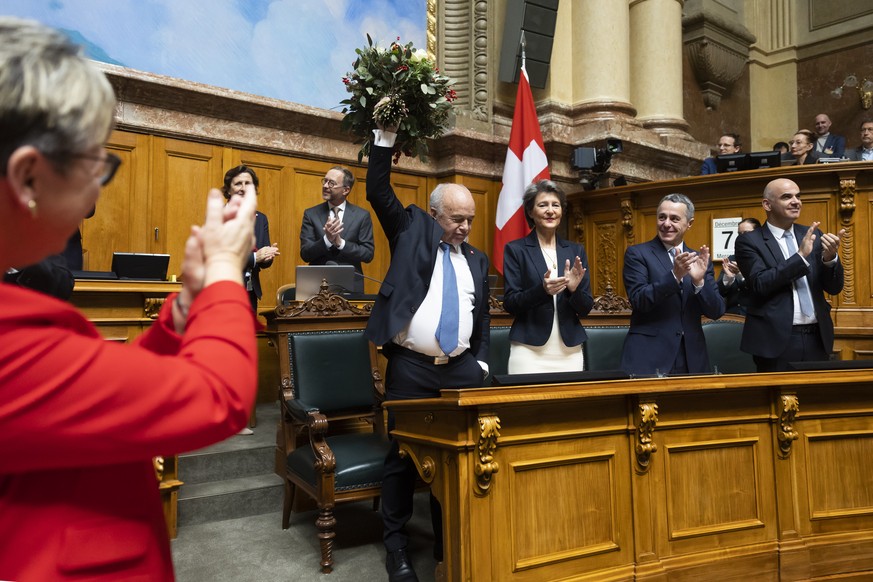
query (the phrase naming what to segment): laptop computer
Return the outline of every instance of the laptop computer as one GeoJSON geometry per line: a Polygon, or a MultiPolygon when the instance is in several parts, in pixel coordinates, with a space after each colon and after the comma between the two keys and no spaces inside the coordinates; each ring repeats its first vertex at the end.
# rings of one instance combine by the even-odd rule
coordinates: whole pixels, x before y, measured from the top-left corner
{"type": "Polygon", "coordinates": [[[118,278],[115,272],[107,271],[95,271],[77,270],[73,270],[72,273],[75,279],[92,280],[113,280],[118,278]]]}
{"type": "Polygon", "coordinates": [[[170,254],[154,254],[114,252],[112,261],[111,270],[117,275],[118,279],[158,281],[166,280],[170,254]]]}
{"type": "Polygon", "coordinates": [[[323,280],[327,282],[329,290],[333,293],[347,295],[353,293],[356,274],[352,265],[298,265],[296,269],[296,301],[305,301],[318,294],[323,280]]]}

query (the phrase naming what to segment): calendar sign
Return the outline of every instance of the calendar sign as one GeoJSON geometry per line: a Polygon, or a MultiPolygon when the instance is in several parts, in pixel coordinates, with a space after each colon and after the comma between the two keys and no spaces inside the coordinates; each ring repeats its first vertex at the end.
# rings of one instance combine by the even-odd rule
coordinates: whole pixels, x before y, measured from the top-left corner
{"type": "Polygon", "coordinates": [[[713,227],[711,255],[711,260],[720,260],[734,254],[734,245],[737,235],[737,228],[743,217],[736,217],[734,218],[721,218],[713,219],[712,223],[713,227]]]}

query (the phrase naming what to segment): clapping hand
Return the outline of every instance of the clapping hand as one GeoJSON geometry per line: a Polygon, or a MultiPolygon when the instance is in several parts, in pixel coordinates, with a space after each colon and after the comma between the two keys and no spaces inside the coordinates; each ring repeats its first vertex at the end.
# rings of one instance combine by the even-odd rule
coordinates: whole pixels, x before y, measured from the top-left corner
{"type": "Polygon", "coordinates": [[[262,247],[255,252],[255,262],[259,264],[267,263],[271,261],[280,254],[278,247],[278,243],[276,242],[269,246],[262,247]]]}
{"type": "Polygon", "coordinates": [[[681,281],[686,274],[691,276],[694,285],[699,286],[702,284],[709,264],[710,254],[708,247],[703,245],[698,252],[681,252],[674,258],[673,273],[677,280],[681,281]]]}
{"type": "Polygon", "coordinates": [[[822,235],[822,262],[828,262],[832,261],[836,258],[843,235],[844,237],[846,230],[842,228],[837,234],[827,233],[822,235]]]}
{"type": "Polygon", "coordinates": [[[330,242],[335,247],[339,247],[342,241],[341,234],[343,230],[343,224],[338,217],[331,215],[324,227],[325,235],[330,242]]]}
{"type": "Polygon", "coordinates": [[[725,257],[722,263],[722,267],[726,274],[726,277],[728,274],[731,278],[735,278],[740,272],[738,264],[735,262],[731,261],[729,257],[725,257]]]}
{"type": "Polygon", "coordinates": [[[565,261],[565,267],[564,276],[567,281],[567,289],[573,294],[584,277],[587,270],[582,265],[580,257],[576,256],[572,266],[569,259],[565,261]]]}
{"type": "Polygon", "coordinates": [[[698,253],[688,253],[695,255],[695,260],[690,263],[689,268],[689,273],[691,276],[693,284],[698,287],[702,285],[709,265],[710,257],[710,253],[709,249],[706,245],[702,245],[698,253]]]}
{"type": "Polygon", "coordinates": [[[556,295],[567,288],[568,281],[566,276],[552,278],[551,275],[552,272],[550,268],[544,275],[543,285],[546,292],[550,295],[556,295]]]}
{"type": "Polygon", "coordinates": [[[812,251],[814,242],[816,238],[814,232],[820,224],[820,221],[815,221],[808,229],[800,243],[798,252],[803,258],[807,258],[812,251]]]}

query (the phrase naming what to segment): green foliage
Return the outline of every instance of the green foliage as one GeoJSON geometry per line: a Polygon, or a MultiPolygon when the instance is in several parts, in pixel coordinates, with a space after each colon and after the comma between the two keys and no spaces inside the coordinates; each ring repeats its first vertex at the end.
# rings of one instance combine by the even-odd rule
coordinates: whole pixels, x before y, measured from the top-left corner
{"type": "Polygon", "coordinates": [[[355,143],[363,143],[358,155],[359,162],[369,154],[377,119],[384,127],[397,126],[398,136],[395,145],[395,164],[401,154],[426,160],[428,150],[426,140],[438,138],[448,129],[450,113],[457,93],[451,88],[453,81],[439,72],[423,50],[415,50],[411,42],[403,46],[395,42],[387,49],[374,46],[371,38],[367,34],[368,46],[355,51],[358,57],[353,64],[353,70],[342,79],[350,96],[341,102],[343,109],[342,129],[355,137],[355,143]]]}

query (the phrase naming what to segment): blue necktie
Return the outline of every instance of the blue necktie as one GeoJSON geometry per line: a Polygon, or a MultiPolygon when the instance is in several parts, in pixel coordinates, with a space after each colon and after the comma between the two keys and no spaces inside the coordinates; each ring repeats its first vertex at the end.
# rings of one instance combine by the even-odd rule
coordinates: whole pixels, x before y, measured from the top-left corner
{"type": "MultiPolygon", "coordinates": [[[[811,317],[815,316],[815,311],[812,302],[811,294],[806,276],[802,276],[794,282],[797,290],[801,311],[806,316],[811,317]]],[[[792,230],[787,230],[784,235],[789,254],[789,258],[797,253],[797,249],[792,230]]]]}
{"type": "Polygon", "coordinates": [[[459,321],[459,299],[456,275],[451,260],[451,248],[449,244],[441,241],[440,246],[443,251],[443,259],[442,263],[443,269],[442,304],[441,315],[435,335],[442,350],[446,355],[450,355],[458,346],[459,321]]]}

